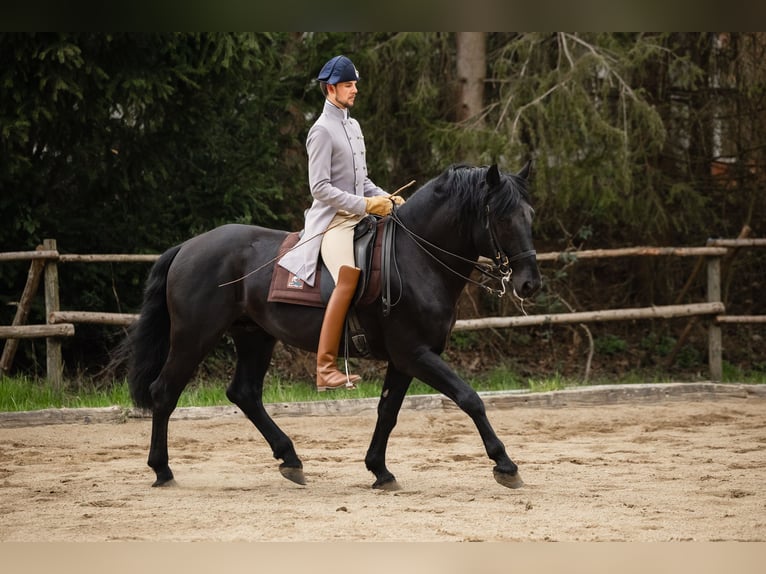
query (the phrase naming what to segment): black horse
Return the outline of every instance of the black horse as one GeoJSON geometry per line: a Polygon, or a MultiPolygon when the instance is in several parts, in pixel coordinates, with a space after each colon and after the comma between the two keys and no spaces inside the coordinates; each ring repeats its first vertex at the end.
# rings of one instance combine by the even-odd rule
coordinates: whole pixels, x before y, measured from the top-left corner
{"type": "MultiPolygon", "coordinates": [[[[451,399],[474,420],[489,457],[495,461],[494,476],[499,483],[512,489],[522,485],[517,468],[487,419],[483,399],[440,358],[454,324],[458,299],[475,267],[499,281],[499,292],[503,292],[510,275],[514,292],[523,299],[534,294],[541,284],[531,237],[533,211],[527,200],[528,163],[518,175],[502,173],[497,167],[452,166],[427,183],[391,215],[396,220],[393,306],[384,314],[379,296],[375,302],[356,307],[358,321],[365,333],[371,357],[388,362],[374,433],[364,462],[376,478],[372,487],[391,490],[399,488],[385,461],[387,444],[409,385],[414,376],[451,399]],[[479,265],[480,255],[491,259],[495,265],[479,265]]],[[[238,353],[235,373],[226,394],[262,433],[280,464],[281,475],[297,483],[306,484],[302,464],[289,437],[272,421],[262,402],[263,382],[277,341],[305,350],[316,351],[324,309],[266,301],[275,259],[286,232],[255,226],[228,224],[194,237],[162,254],[149,273],[140,315],[122,346],[130,354],[129,387],[135,406],[152,410],[152,431],[148,464],[156,473],[155,487],[172,481],[167,448],[168,422],[180,396],[201,361],[228,331],[238,353]]]]}

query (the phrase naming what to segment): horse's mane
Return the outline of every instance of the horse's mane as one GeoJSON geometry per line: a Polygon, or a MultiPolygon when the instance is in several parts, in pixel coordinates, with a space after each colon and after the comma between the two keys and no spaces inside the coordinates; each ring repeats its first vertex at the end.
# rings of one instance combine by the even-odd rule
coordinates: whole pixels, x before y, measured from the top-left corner
{"type": "Polygon", "coordinates": [[[517,209],[522,200],[529,202],[526,180],[514,174],[501,172],[501,188],[490,191],[485,182],[489,166],[478,167],[462,164],[456,164],[449,167],[432,182],[442,201],[454,202],[461,212],[467,215],[471,214],[480,215],[484,214],[485,206],[489,205],[490,212],[501,216],[510,214],[517,209]]]}

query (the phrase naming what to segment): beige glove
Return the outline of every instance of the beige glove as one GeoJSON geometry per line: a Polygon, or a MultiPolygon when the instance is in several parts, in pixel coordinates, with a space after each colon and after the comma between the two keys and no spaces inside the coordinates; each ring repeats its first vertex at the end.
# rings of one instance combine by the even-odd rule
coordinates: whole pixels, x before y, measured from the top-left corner
{"type": "Polygon", "coordinates": [[[374,215],[383,216],[389,215],[393,206],[392,199],[387,196],[373,196],[371,197],[365,197],[366,209],[365,207],[366,212],[374,215]]]}
{"type": "Polygon", "coordinates": [[[404,197],[397,195],[392,195],[387,198],[395,202],[397,206],[400,206],[405,203],[405,201],[404,197]]]}

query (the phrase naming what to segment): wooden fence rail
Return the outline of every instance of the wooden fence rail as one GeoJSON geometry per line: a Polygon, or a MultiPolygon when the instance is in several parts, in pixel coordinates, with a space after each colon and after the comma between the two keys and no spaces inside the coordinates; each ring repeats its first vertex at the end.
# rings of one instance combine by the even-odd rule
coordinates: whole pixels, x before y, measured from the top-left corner
{"type": "MultiPolygon", "coordinates": [[[[722,377],[722,351],[721,324],[766,323],[766,316],[726,316],[720,288],[721,260],[733,250],[745,247],[766,247],[766,239],[710,239],[705,247],[657,247],[643,246],[628,248],[588,250],[573,252],[553,252],[537,254],[538,261],[573,261],[579,259],[590,259],[643,256],[672,256],[704,258],[707,262],[707,302],[624,309],[610,309],[595,311],[457,320],[454,330],[461,331],[491,328],[507,328],[537,325],[683,317],[712,316],[708,330],[709,369],[711,381],[720,381],[722,377]]],[[[31,260],[31,265],[27,281],[12,326],[0,326],[0,339],[7,339],[0,362],[0,373],[9,372],[19,338],[46,338],[47,364],[47,377],[54,384],[60,384],[63,372],[60,337],[75,335],[74,323],[89,323],[128,326],[138,318],[137,314],[110,313],[60,310],[57,263],[90,262],[153,263],[160,255],[100,254],[85,255],[59,254],[54,239],[47,239],[36,250],[0,253],[0,261],[31,260]],[[45,281],[46,325],[27,325],[26,320],[31,302],[38,288],[41,274],[45,281]]]]}
{"type": "Polygon", "coordinates": [[[720,302],[694,304],[659,306],[640,308],[629,308],[555,314],[540,314],[532,315],[459,320],[453,330],[458,331],[491,328],[501,328],[553,324],[576,323],[624,320],[651,319],[668,318],[701,315],[715,315],[725,312],[725,305],[720,302]]]}

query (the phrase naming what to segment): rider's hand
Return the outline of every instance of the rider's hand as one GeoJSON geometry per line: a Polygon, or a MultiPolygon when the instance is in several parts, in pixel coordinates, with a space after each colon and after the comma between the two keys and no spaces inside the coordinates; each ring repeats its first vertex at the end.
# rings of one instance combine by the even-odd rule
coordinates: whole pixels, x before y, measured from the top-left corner
{"type": "Polygon", "coordinates": [[[388,199],[392,200],[397,206],[400,206],[405,203],[405,201],[404,197],[397,195],[392,195],[388,196],[388,199]]]}
{"type": "Polygon", "coordinates": [[[373,196],[371,197],[365,197],[366,208],[366,212],[374,215],[383,216],[389,215],[392,210],[393,204],[392,199],[387,196],[373,196]]]}

